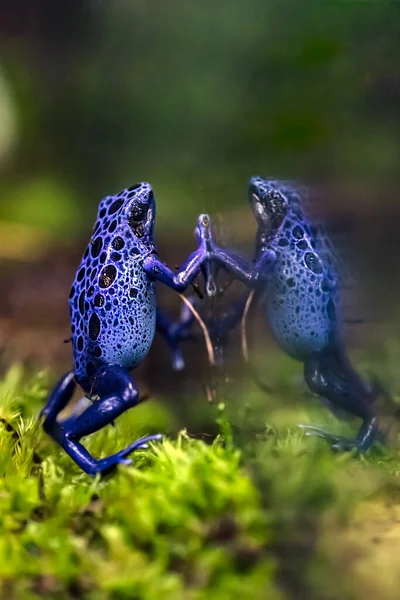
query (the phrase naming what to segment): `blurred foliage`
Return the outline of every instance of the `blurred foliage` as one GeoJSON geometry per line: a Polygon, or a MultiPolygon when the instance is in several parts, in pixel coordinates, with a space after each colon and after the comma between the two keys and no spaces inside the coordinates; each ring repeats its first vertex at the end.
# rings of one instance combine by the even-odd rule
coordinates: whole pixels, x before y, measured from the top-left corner
{"type": "Polygon", "coordinates": [[[195,2],[144,0],[104,2],[100,0],[73,0],[55,3],[50,0],[38,0],[33,4],[4,2],[2,23],[0,99],[0,156],[2,175],[0,190],[0,218],[39,224],[67,237],[87,228],[98,199],[138,180],[149,180],[155,187],[161,227],[176,228],[206,209],[211,212],[242,205],[247,178],[254,173],[304,179],[354,179],[378,187],[397,178],[400,138],[398,65],[400,53],[400,4],[390,0],[338,1],[288,0],[224,0],[195,2]]]}
{"type": "MultiPolygon", "coordinates": [[[[245,432],[255,415],[242,416],[239,436],[230,421],[237,408],[218,406],[218,421],[224,434],[208,444],[183,432],[174,441],[167,439],[146,451],[135,452],[133,466],[120,466],[116,472],[102,479],[87,477],[43,432],[36,416],[47,395],[46,379],[42,373],[29,381],[16,365],[0,380],[0,557],[0,595],[9,599],[78,598],[91,600],[132,598],[154,600],[162,596],[171,600],[227,600],[239,594],[243,599],[300,600],[362,600],[371,589],[376,597],[391,600],[398,598],[399,572],[398,536],[400,465],[398,456],[392,451],[371,451],[361,459],[349,454],[334,455],[322,441],[308,439],[291,427],[260,427],[269,414],[271,398],[262,394],[258,400],[258,433],[245,432]]],[[[146,428],[146,419],[137,415],[145,407],[154,425],[168,427],[169,415],[151,402],[119,418],[115,428],[109,427],[88,439],[87,445],[95,455],[105,456],[124,446],[146,428]]],[[[300,414],[292,408],[292,423],[300,414]]]]}

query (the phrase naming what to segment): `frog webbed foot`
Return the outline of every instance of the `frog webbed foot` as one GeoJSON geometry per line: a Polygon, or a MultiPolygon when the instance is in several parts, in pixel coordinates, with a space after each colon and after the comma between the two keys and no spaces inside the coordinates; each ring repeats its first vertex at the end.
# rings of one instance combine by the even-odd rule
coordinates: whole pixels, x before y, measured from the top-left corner
{"type": "Polygon", "coordinates": [[[376,417],[374,417],[364,422],[355,440],[353,440],[336,435],[319,427],[311,425],[300,424],[299,427],[305,431],[305,435],[308,437],[314,436],[324,439],[331,443],[331,447],[333,451],[352,451],[354,450],[360,453],[366,452],[374,442],[378,434],[379,434],[376,417]]]}

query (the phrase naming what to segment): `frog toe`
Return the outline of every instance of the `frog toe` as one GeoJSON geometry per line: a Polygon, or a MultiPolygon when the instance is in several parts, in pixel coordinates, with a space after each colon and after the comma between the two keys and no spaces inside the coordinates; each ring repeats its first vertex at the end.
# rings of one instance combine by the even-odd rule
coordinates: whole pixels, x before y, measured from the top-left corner
{"type": "Polygon", "coordinates": [[[299,424],[298,427],[302,429],[307,437],[318,437],[330,441],[334,443],[338,443],[341,438],[334,434],[325,430],[321,427],[305,424],[299,424]]]}

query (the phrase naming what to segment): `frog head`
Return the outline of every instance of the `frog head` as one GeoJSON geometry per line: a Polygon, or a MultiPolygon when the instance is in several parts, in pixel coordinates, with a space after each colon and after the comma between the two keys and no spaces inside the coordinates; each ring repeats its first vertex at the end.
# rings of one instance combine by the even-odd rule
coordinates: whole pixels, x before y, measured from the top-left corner
{"type": "Polygon", "coordinates": [[[250,179],[248,188],[249,196],[249,200],[255,217],[259,226],[270,235],[276,234],[281,226],[288,212],[288,199],[284,192],[284,189],[278,181],[265,179],[255,176],[250,179]]]}

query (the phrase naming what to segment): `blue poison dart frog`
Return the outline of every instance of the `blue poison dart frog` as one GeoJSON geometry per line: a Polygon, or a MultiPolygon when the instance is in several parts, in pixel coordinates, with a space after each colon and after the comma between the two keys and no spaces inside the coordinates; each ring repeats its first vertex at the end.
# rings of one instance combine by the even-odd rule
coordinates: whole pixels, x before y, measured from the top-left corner
{"type": "Polygon", "coordinates": [[[79,266],[70,292],[69,301],[74,360],[74,368],[62,377],[52,392],[42,414],[44,418],[43,428],[52,438],[57,441],[82,470],[91,475],[107,472],[120,463],[129,463],[128,455],[137,449],[146,448],[149,442],[160,439],[161,435],[151,435],[135,441],[124,449],[106,458],[95,460],[81,443],[81,438],[97,431],[109,424],[128,409],[137,405],[140,401],[137,386],[128,373],[143,361],[149,351],[157,326],[164,334],[174,352],[174,363],[176,368],[183,366],[179,348],[180,328],[173,324],[156,308],[156,280],[179,292],[184,291],[204,268],[207,255],[205,240],[208,236],[209,218],[205,215],[200,215],[196,229],[198,246],[177,272],[173,272],[159,259],[154,244],[155,200],[151,186],[147,183],[138,183],[114,196],[107,196],[100,203],[91,239],[79,266]],[[92,403],[80,414],[59,422],[56,417],[68,405],[77,383],[92,403]]]}
{"type": "MultiPolygon", "coordinates": [[[[216,290],[215,277],[219,268],[224,267],[231,275],[253,289],[265,308],[266,319],[278,343],[286,353],[303,363],[305,381],[312,392],[320,396],[335,413],[346,412],[361,419],[362,425],[355,440],[342,439],[317,427],[303,426],[308,435],[315,435],[330,440],[334,449],[366,451],[377,438],[381,438],[375,408],[376,390],[361,379],[351,365],[342,341],[338,277],[335,254],[323,228],[306,215],[300,191],[289,183],[254,177],[249,182],[249,200],[258,228],[256,239],[254,261],[250,263],[243,257],[216,246],[208,230],[206,236],[206,244],[213,261],[206,261],[210,283],[205,289],[216,290]]],[[[243,310],[243,301],[237,303],[237,320],[228,311],[226,319],[228,328],[232,328],[238,321],[243,310]]]]}

